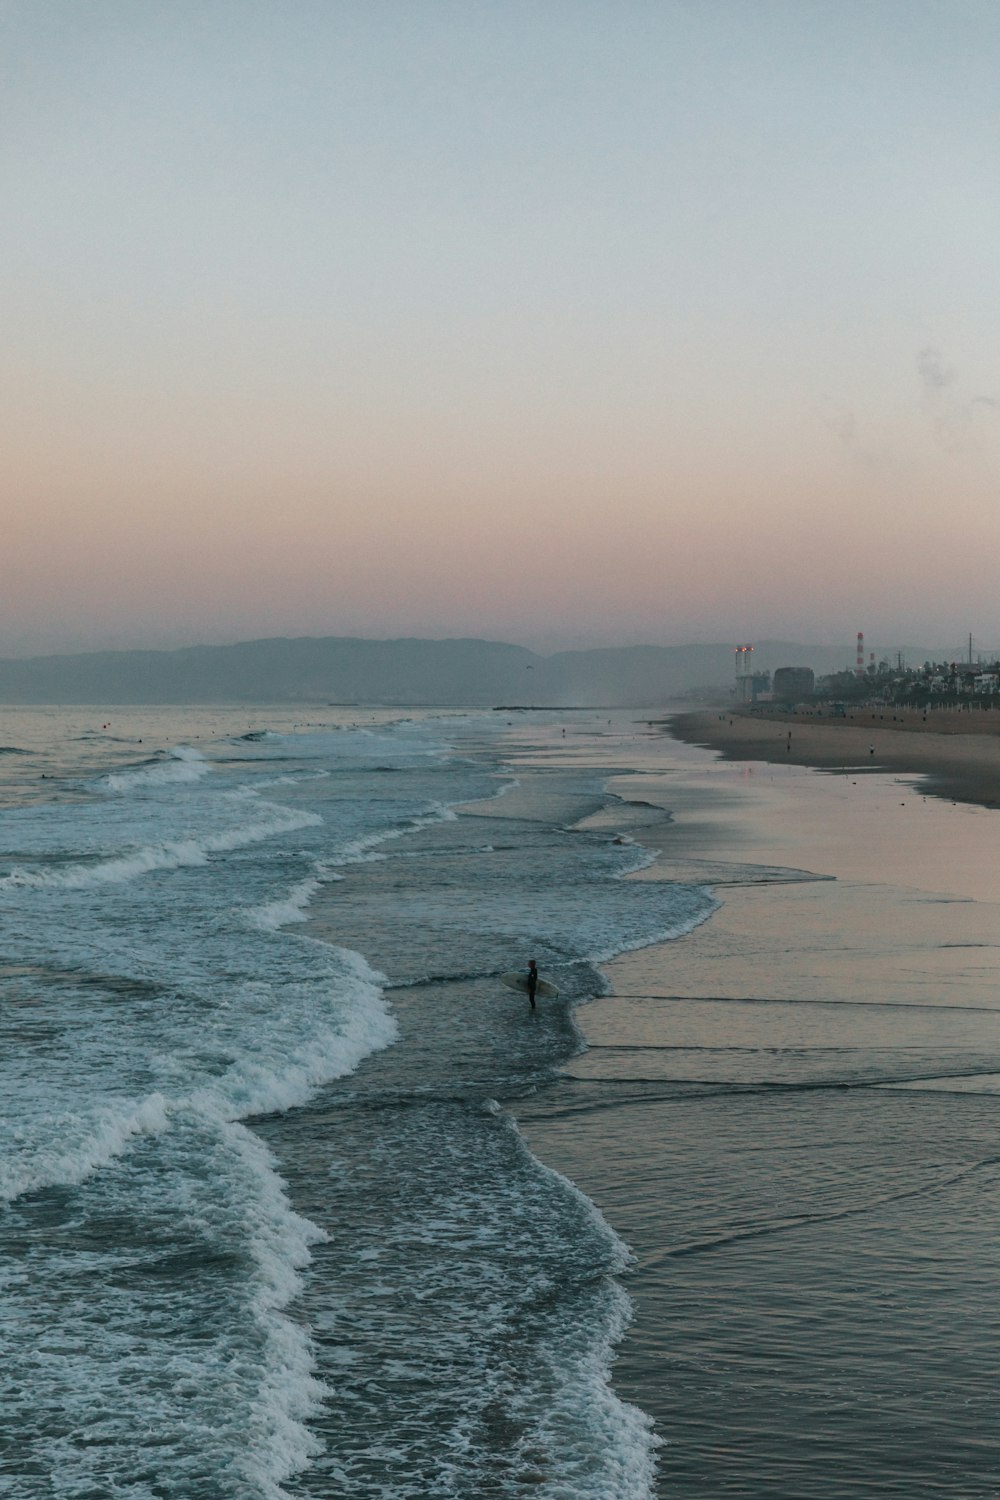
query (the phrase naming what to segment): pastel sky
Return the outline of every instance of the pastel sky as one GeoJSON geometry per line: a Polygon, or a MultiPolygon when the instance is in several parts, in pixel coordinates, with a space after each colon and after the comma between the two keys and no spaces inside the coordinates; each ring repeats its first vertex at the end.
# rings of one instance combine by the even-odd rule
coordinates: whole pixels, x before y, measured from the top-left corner
{"type": "Polygon", "coordinates": [[[879,645],[1000,639],[1000,5],[987,0],[0,0],[0,313],[1,655],[304,634],[483,635],[542,647],[784,638],[879,645]]]}

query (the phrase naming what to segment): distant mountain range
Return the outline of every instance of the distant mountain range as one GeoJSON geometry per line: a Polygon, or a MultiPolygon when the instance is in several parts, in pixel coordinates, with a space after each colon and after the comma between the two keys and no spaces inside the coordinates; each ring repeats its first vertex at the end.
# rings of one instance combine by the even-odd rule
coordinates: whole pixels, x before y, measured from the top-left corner
{"type": "MultiPolygon", "coordinates": [[[[264,639],[223,646],[200,646],[171,651],[119,651],[0,660],[0,702],[26,704],[280,703],[293,702],[455,706],[656,706],[684,694],[726,692],[734,681],[733,645],[641,646],[563,652],[544,656],[514,645],[474,639],[421,639],[373,640],[341,637],[264,639]]],[[[760,669],[804,665],[821,674],[851,665],[849,648],[808,647],[779,641],[755,644],[754,665],[760,669]]]]}

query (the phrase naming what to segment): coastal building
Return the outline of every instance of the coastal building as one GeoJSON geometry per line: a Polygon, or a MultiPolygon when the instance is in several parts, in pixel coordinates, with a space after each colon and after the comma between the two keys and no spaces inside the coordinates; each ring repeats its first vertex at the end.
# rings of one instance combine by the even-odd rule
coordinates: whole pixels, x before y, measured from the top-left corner
{"type": "Polygon", "coordinates": [[[765,671],[754,671],[752,667],[752,655],[754,648],[752,644],[746,643],[735,646],[735,695],[738,702],[751,703],[759,701],[769,695],[771,687],[771,674],[765,671]]]}
{"type": "Polygon", "coordinates": [[[766,671],[761,671],[747,674],[736,679],[736,697],[739,702],[752,703],[766,700],[771,697],[771,674],[766,671]]]}
{"type": "Polygon", "coordinates": [[[815,686],[815,678],[813,670],[807,667],[781,667],[774,671],[772,689],[774,700],[782,702],[797,702],[813,694],[815,686]]]}

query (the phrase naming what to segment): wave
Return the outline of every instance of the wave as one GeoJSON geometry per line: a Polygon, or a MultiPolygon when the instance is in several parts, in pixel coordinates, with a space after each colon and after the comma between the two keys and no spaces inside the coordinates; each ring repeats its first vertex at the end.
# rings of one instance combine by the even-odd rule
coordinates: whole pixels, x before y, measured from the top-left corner
{"type": "Polygon", "coordinates": [[[263,1358],[256,1378],[250,1440],[240,1444],[236,1467],[256,1492],[281,1497],[280,1484],[307,1467],[323,1448],[305,1424],[319,1409],[323,1398],[333,1393],[315,1378],[315,1358],[309,1333],[284,1311],[302,1290],[302,1272],[311,1260],[310,1247],[328,1237],[315,1224],[294,1212],[270,1152],[259,1138],[236,1122],[224,1128],[229,1146],[247,1168],[257,1192],[250,1198],[252,1214],[248,1247],[257,1274],[251,1310],[263,1336],[263,1358]]]}
{"type": "Polygon", "coordinates": [[[603,1326],[593,1329],[587,1348],[578,1355],[541,1423],[543,1433],[562,1436],[571,1417],[579,1421],[581,1412],[585,1414],[587,1439],[561,1462],[559,1492],[585,1500],[653,1500],[656,1478],[656,1450],[663,1442],[655,1433],[652,1418],[635,1405],[621,1401],[611,1386],[611,1372],[616,1349],[634,1318],[633,1302],[619,1285],[609,1286],[603,1326]],[[572,1471],[572,1483],[565,1485],[566,1470],[572,1471]]]}
{"type": "MultiPolygon", "coordinates": [[[[244,1119],[257,1115],[282,1113],[305,1104],[318,1088],[332,1080],[353,1073],[367,1056],[390,1045],[398,1037],[398,1025],[384,998],[384,976],[371,969],[361,956],[339,948],[331,950],[356,969],[351,1012],[335,1026],[327,1025],[297,1043],[279,1064],[247,1047],[243,1056],[216,1080],[195,1090],[186,1102],[195,1108],[220,1109],[230,1118],[244,1119]]],[[[301,942],[316,942],[303,937],[301,942]]]]}
{"type": "MultiPolygon", "coordinates": [[[[535,1494],[593,1500],[649,1500],[656,1441],[648,1418],[618,1398],[608,1384],[613,1352],[631,1317],[631,1301],[614,1279],[633,1261],[628,1250],[590,1200],[565,1177],[537,1161],[495,1098],[480,1097],[414,1100],[414,1109],[346,1111],[326,1131],[347,1161],[359,1160],[359,1181],[337,1183],[333,1203],[317,1203],[317,1216],[343,1249],[336,1259],[324,1257],[304,1296],[302,1310],[319,1337],[320,1373],[338,1392],[316,1425],[353,1493],[421,1497],[439,1474],[442,1496],[535,1494]],[[337,1358],[344,1327],[351,1330],[351,1360],[337,1358]],[[375,1172],[367,1167],[373,1138],[379,1142],[375,1172]]],[[[329,1490],[330,1472],[314,1477],[329,1490]]]]}
{"type": "MultiPolygon", "coordinates": [[[[189,1402],[204,1412],[215,1432],[222,1459],[254,1495],[284,1500],[283,1482],[309,1466],[322,1448],[306,1424],[319,1411],[323,1398],[332,1394],[315,1376],[315,1355],[308,1331],[288,1316],[287,1309],[300,1293],[313,1246],[328,1238],[321,1229],[294,1211],[267,1145],[240,1123],[220,1125],[218,1157],[224,1168],[223,1190],[228,1200],[216,1237],[237,1239],[253,1267],[248,1314],[255,1331],[253,1361],[234,1359],[232,1345],[239,1336],[236,1328],[218,1327],[200,1362],[189,1361],[189,1402]],[[231,1343],[224,1356],[230,1373],[221,1392],[217,1375],[220,1344],[231,1343]],[[238,1221],[228,1227],[226,1217],[238,1221]]],[[[177,1436],[182,1439],[190,1424],[186,1421],[177,1436]]]]}
{"type": "Polygon", "coordinates": [[[426,813],[413,815],[397,826],[362,835],[346,844],[334,859],[329,860],[331,865],[374,862],[386,857],[375,852],[378,845],[400,838],[413,831],[436,823],[457,821],[457,814],[446,803],[435,803],[426,813]]]}
{"type": "Polygon", "coordinates": [[[169,753],[169,759],[158,758],[133,771],[111,773],[104,778],[103,785],[112,792],[119,793],[145,789],[157,789],[166,785],[198,781],[212,769],[211,762],[193,747],[176,746],[169,753]]]}
{"type": "Polygon", "coordinates": [[[33,871],[17,867],[0,880],[0,889],[29,888],[79,889],[127,882],[152,872],[207,864],[211,854],[246,846],[294,830],[321,824],[323,820],[318,814],[295,811],[264,803],[257,805],[271,809],[254,822],[221,832],[200,837],[169,841],[136,849],[92,864],[78,864],[51,871],[33,871]]]}
{"type": "Polygon", "coordinates": [[[580,1228],[602,1246],[601,1276],[588,1320],[575,1328],[573,1318],[561,1319],[552,1331],[546,1357],[559,1375],[552,1394],[539,1415],[536,1442],[559,1457],[559,1486],[550,1493],[571,1495],[578,1500],[651,1500],[655,1492],[656,1450],[663,1441],[656,1436],[650,1416],[618,1397],[610,1384],[614,1352],[634,1318],[633,1302],[614,1279],[635,1264],[635,1257],[592,1200],[567,1177],[539,1160],[528,1148],[513,1121],[508,1122],[538,1177],[551,1183],[553,1194],[574,1207],[580,1228]]]}
{"type": "MultiPolygon", "coordinates": [[[[130,1157],[117,1173],[96,1176],[78,1199],[86,1250],[49,1243],[47,1255],[33,1259],[31,1276],[11,1277],[6,1290],[12,1322],[4,1353],[8,1388],[0,1421],[0,1442],[30,1447],[34,1463],[22,1476],[24,1496],[49,1493],[53,1475],[61,1493],[136,1495],[137,1434],[156,1433],[157,1492],[177,1494],[217,1494],[226,1474],[241,1494],[284,1500],[283,1482],[307,1466],[321,1447],[307,1426],[327,1392],[315,1376],[315,1352],[307,1330],[287,1315],[289,1304],[300,1294],[312,1247],[326,1238],[323,1231],[293,1210],[267,1145],[236,1121],[178,1112],[167,1140],[130,1157]],[[38,1404],[39,1349],[48,1343],[54,1309],[60,1338],[58,1359],[48,1362],[42,1354],[46,1400],[38,1404]],[[231,1263],[239,1255],[240,1277],[218,1277],[210,1268],[231,1263]],[[190,1261],[205,1275],[187,1303],[190,1261]],[[89,1432],[93,1443],[78,1444],[67,1433],[89,1432]],[[117,1228],[111,1236],[100,1231],[113,1219],[117,1228]],[[63,1415],[59,1424],[49,1420],[54,1407],[63,1415]]],[[[38,1209],[30,1202],[8,1212],[29,1235],[38,1209]]]]}
{"type": "MultiPolygon", "coordinates": [[[[71,1146],[63,1146],[60,1140],[36,1149],[29,1157],[16,1157],[8,1149],[0,1160],[0,1202],[10,1203],[27,1193],[47,1187],[77,1185],[122,1154],[138,1136],[159,1134],[169,1127],[169,1101],[161,1094],[156,1092],[137,1104],[117,1109],[110,1106],[103,1108],[82,1137],[77,1136],[71,1146]]],[[[79,1119],[66,1117],[65,1124],[71,1128],[80,1124],[79,1119]]]]}
{"type": "Polygon", "coordinates": [[[662,942],[671,941],[686,935],[708,920],[721,904],[705,887],[689,887],[691,905],[688,910],[677,914],[674,918],[633,937],[616,942],[606,947],[590,951],[584,956],[592,963],[608,962],[623,953],[639,950],[662,942]]]}
{"type": "MultiPolygon", "coordinates": [[[[384,800],[397,786],[362,784],[372,806],[363,817],[353,811],[354,781],[322,789],[331,795],[313,804],[328,810],[340,795],[347,810],[339,832],[334,821],[319,839],[303,838],[253,857],[219,862],[212,879],[164,880],[114,898],[52,900],[44,908],[60,922],[64,911],[75,914],[79,924],[73,954],[96,972],[97,964],[153,974],[167,982],[145,1010],[131,1006],[129,1019],[135,1026],[136,1075],[123,1079],[115,1027],[125,1014],[120,1004],[93,1011],[94,1082],[135,1096],[109,1100],[107,1091],[70,1113],[51,1118],[38,1133],[53,1139],[21,1157],[16,1176],[0,1178],[6,1196],[20,1201],[32,1188],[88,1182],[86,1203],[136,1204],[127,1191],[144,1174],[159,1185],[149,1190],[173,1193],[182,1227],[198,1218],[206,1252],[198,1267],[207,1270],[174,1296],[193,1299],[212,1274],[213,1258],[239,1264],[240,1302],[231,1327],[248,1329],[247,1343],[206,1332],[204,1344],[168,1350],[140,1337],[131,1343],[109,1318],[94,1343],[102,1351],[121,1337],[123,1412],[132,1397],[131,1371],[140,1370],[128,1412],[135,1431],[159,1430],[157,1401],[164,1390],[173,1391],[163,1432],[164,1484],[176,1483],[174,1464],[202,1465],[217,1458],[240,1492],[279,1500],[288,1477],[306,1468],[320,1450],[307,1425],[318,1415],[326,1391],[317,1376],[316,1353],[304,1318],[289,1319],[287,1307],[304,1292],[303,1271],[323,1231],[295,1213],[268,1147],[243,1123],[265,1114],[279,1115],[311,1100],[331,1080],[352,1075],[365,1058],[396,1040],[399,1028],[389,1005],[389,982],[349,948],[333,948],[293,928],[301,926],[324,881],[341,879],[332,866],[385,858],[379,847],[419,828],[456,821],[455,804],[489,799],[457,796],[454,803],[431,800],[442,783],[429,777],[402,791],[402,804],[384,800]],[[395,818],[394,827],[370,831],[373,820],[395,818]],[[338,836],[351,841],[331,855],[331,846],[338,836]],[[104,1047],[114,1052],[104,1073],[104,1047]],[[217,1379],[224,1364],[226,1380],[217,1379]]],[[[508,1159],[498,1155],[490,1202],[480,1184],[482,1161],[474,1152],[462,1153],[462,1133],[456,1134],[454,1159],[435,1160],[423,1132],[416,1152],[428,1160],[428,1191],[433,1190],[436,1213],[419,1219],[421,1234],[434,1235],[436,1218],[446,1219],[453,1191],[452,1170],[464,1161],[469,1178],[467,1205],[456,1218],[457,1234],[446,1225],[438,1242],[442,1253],[428,1255],[427,1277],[442,1277],[443,1305],[453,1306],[451,1277],[455,1260],[462,1258],[467,1306],[476,1314],[482,1301],[483,1263],[477,1249],[486,1224],[496,1235],[498,1265],[504,1263],[511,1237],[520,1235],[507,1306],[528,1325],[538,1310],[524,1295],[528,1283],[537,1290],[539,1315],[553,1307],[537,1346],[547,1372],[544,1401],[530,1382],[516,1382],[510,1408],[524,1417],[526,1430],[542,1435],[543,1473],[527,1443],[515,1453],[519,1479],[547,1494],[571,1494],[583,1500],[638,1500],[652,1493],[655,1441],[649,1418],[614,1395],[609,1378],[614,1349],[631,1317],[630,1299],[612,1279],[628,1266],[630,1254],[587,1198],[565,1178],[536,1162],[525,1149],[527,1175],[537,1183],[537,1219],[519,1218],[520,1198],[506,1171],[508,1159]],[[568,1204],[569,1229],[592,1227],[593,1246],[584,1246],[572,1232],[546,1249],[551,1258],[538,1278],[539,1224],[557,1222],[562,1204],[568,1204]],[[572,1270],[563,1282],[566,1257],[573,1258],[572,1270]],[[550,1196],[559,1199],[553,1210],[545,1202],[550,1196]],[[463,1243],[471,1246],[471,1253],[459,1256],[463,1243]]],[[[92,851],[85,843],[72,864],[31,866],[30,858],[0,881],[0,887],[83,889],[128,883],[152,872],[208,863],[213,854],[325,821],[315,813],[273,804],[249,789],[217,795],[226,772],[218,763],[184,747],[171,755],[108,777],[104,784],[117,800],[94,809],[93,824],[102,846],[92,851]],[[186,796],[200,825],[185,826],[182,837],[159,837],[177,830],[176,811],[186,796]],[[220,774],[208,788],[194,789],[210,769],[220,774]],[[123,826],[138,835],[136,847],[124,847],[123,826]],[[162,794],[162,815],[151,794],[162,794]],[[109,848],[108,829],[118,834],[109,848]],[[220,821],[239,825],[220,829],[220,821]]],[[[656,856],[636,846],[614,850],[592,839],[589,870],[571,891],[560,881],[562,834],[548,869],[537,866],[534,886],[522,891],[519,861],[497,856],[498,879],[509,891],[507,916],[489,953],[526,928],[524,919],[544,906],[543,928],[551,924],[553,943],[565,939],[565,953],[577,959],[591,947],[599,958],[688,930],[707,917],[717,903],[701,888],[644,882],[615,887],[612,876],[633,872],[656,856]]],[[[507,1394],[492,1355],[517,1326],[497,1321],[497,1343],[480,1340],[483,1380],[469,1379],[462,1361],[441,1363],[447,1379],[453,1372],[470,1410],[490,1415],[489,1393],[507,1394]]],[[[496,923],[498,906],[486,886],[475,894],[462,887],[460,869],[450,885],[446,871],[437,890],[440,916],[451,921],[455,904],[467,911],[473,938],[481,931],[482,912],[472,898],[489,901],[487,916],[496,923]]],[[[366,947],[364,899],[399,904],[402,879],[360,879],[348,919],[358,924],[346,940],[366,947]]],[[[122,1470],[130,1451],[125,1418],[107,1405],[108,1384],[106,1368],[89,1391],[83,1378],[75,1380],[81,1402],[105,1424],[118,1424],[122,1470]]],[[[295,739],[255,730],[240,743],[241,760],[276,761],[301,757],[295,739]]],[[[345,753],[329,748],[333,736],[326,735],[326,753],[356,770],[361,734],[370,735],[371,755],[365,774],[386,765],[386,736],[355,731],[345,753]]],[[[129,1294],[130,1316],[138,1321],[145,1297],[169,1280],[160,1273],[143,1277],[138,1261],[129,1294]]],[[[398,1234],[401,1267],[407,1272],[414,1249],[413,1220],[400,1213],[391,1229],[398,1234]]],[[[60,1471],[83,1490],[91,1457],[68,1451],[58,1456],[77,1467],[60,1471]]],[[[34,942],[32,914],[44,904],[27,895],[17,905],[27,948],[34,942]]],[[[358,1163],[367,1162],[373,1140],[381,1139],[369,1115],[359,1133],[358,1163]]],[[[380,1299],[371,1297],[371,1277],[365,1267],[359,1281],[359,1306],[366,1311],[380,1299]]],[[[184,1246],[183,1237],[171,1240],[172,1222],[163,1211],[151,1224],[163,1231],[163,1244],[184,1246]]],[[[537,1080],[535,1052],[510,1066],[522,1068],[524,1087],[537,1080]]],[[[298,1120],[266,1127],[286,1144],[300,1128],[298,1120]]],[[[434,953],[417,983],[432,984],[457,977],[438,975],[434,953]]],[[[389,1461],[412,1473],[412,1460],[400,1438],[389,1461]]],[[[348,1233],[335,1231],[346,1261],[361,1259],[348,1233]]],[[[421,871],[415,871],[410,890],[417,919],[422,909],[421,871]]],[[[583,989],[583,978],[559,979],[569,1004],[583,989]]],[[[482,1086],[481,1076],[457,1102],[487,1109],[474,1095],[482,1086]]],[[[464,1075],[461,1054],[455,1054],[459,1066],[441,1071],[445,1086],[464,1075]]],[[[494,1069],[490,1084],[503,1090],[509,1082],[505,1068],[494,1069]]],[[[509,777],[492,792],[498,799],[514,789],[519,779],[509,777]]],[[[87,1339],[80,1338],[81,1359],[73,1370],[82,1377],[88,1353],[87,1339]]],[[[462,967],[477,969],[481,955],[470,951],[462,955],[462,967]]],[[[443,783],[449,792],[470,779],[461,773],[443,783]]],[[[427,844],[451,844],[445,832],[423,838],[427,844]]],[[[94,1426],[72,1407],[77,1431],[94,1426]]],[[[107,1315],[114,1277],[99,1295],[107,1294],[101,1311],[107,1315]]],[[[365,872],[374,877],[396,876],[389,867],[365,872]]],[[[573,840],[564,862],[567,868],[578,846],[573,840]]],[[[187,1493],[201,1481],[192,1469],[187,1493]]],[[[382,1360],[384,1347],[373,1341],[374,1356],[382,1360]]],[[[71,1022],[81,1036],[78,1007],[71,1022]]],[[[412,1184],[405,1174],[398,1180],[410,1192],[412,1184]]],[[[429,1096],[414,1095],[415,1102],[426,1106],[429,1096]]],[[[28,1097],[34,1085],[30,1075],[24,1088],[28,1097]]],[[[415,753],[403,742],[400,757],[415,753]]],[[[335,1368],[328,1378],[332,1386],[340,1377],[335,1368]]],[[[49,1043],[41,1037],[39,1056],[49,1043]]],[[[230,1285],[220,1274],[216,1286],[230,1285]]]]}
{"type": "Polygon", "coordinates": [[[0,1165],[0,1201],[12,1202],[27,1193],[48,1187],[77,1185],[130,1150],[140,1138],[167,1134],[178,1121],[195,1117],[207,1122],[225,1123],[287,1110],[305,1104],[322,1085],[353,1072],[366,1056],[393,1043],[399,1029],[385,999],[385,978],[369,966],[360,954],[301,937],[330,962],[329,987],[339,989],[340,1011],[333,1019],[310,1025],[277,1057],[275,1037],[249,1030],[234,1043],[236,1054],[219,1075],[172,1094],[162,1088],[141,1099],[124,1099],[83,1110],[46,1115],[38,1121],[42,1129],[32,1141],[26,1126],[13,1130],[13,1150],[7,1150],[0,1165]]]}
{"type": "Polygon", "coordinates": [[[285,897],[260,905],[250,915],[249,920],[256,926],[264,930],[276,931],[288,924],[307,921],[306,910],[313,896],[322,884],[316,876],[306,878],[293,887],[285,897]]]}

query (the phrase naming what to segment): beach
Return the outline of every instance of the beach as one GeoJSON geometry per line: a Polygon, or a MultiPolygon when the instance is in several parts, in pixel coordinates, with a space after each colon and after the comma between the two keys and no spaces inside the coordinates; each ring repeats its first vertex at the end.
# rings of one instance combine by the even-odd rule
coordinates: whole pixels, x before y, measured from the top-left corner
{"type": "Polygon", "coordinates": [[[759,710],[706,710],[673,715],[669,721],[670,733],[685,741],[710,747],[728,759],[784,762],[830,770],[876,771],[923,777],[925,789],[938,795],[988,806],[1000,806],[1000,711],[856,709],[842,717],[814,710],[794,712],[770,707],[759,710]]]}
{"type": "Polygon", "coordinates": [[[170,1500],[467,1499],[713,1500],[717,1495],[982,1500],[996,1495],[1000,1172],[997,813],[884,771],[832,776],[792,763],[722,758],[633,714],[162,710],[127,713],[96,727],[84,711],[33,710],[9,717],[0,871],[5,937],[0,993],[8,1338],[0,1404],[1,1477],[28,1500],[59,1493],[154,1493],[170,1500]],[[533,1011],[499,977],[532,957],[560,992],[533,1011]]]}
{"type": "Polygon", "coordinates": [[[637,755],[636,772],[608,782],[624,801],[595,822],[625,828],[659,855],[634,881],[706,880],[721,905],[709,920],[674,941],[625,954],[603,967],[614,990],[579,1012],[588,1050],[566,1067],[558,1086],[517,1110],[522,1130],[535,1153],[567,1174],[594,1200],[637,1256],[627,1284],[638,1309],[615,1364],[614,1387],[653,1416],[660,1436],[658,1495],[697,1500],[724,1494],[759,1497],[993,1497],[1000,1475],[992,1434],[999,1410],[991,1368],[1000,1348],[990,1306],[1000,1283],[993,1223],[1000,1201],[995,1135],[1000,1118],[1000,1010],[997,1003],[999,884],[995,867],[996,813],[930,796],[884,771],[843,778],[757,758],[736,764],[679,745],[672,765],[637,755]]]}

